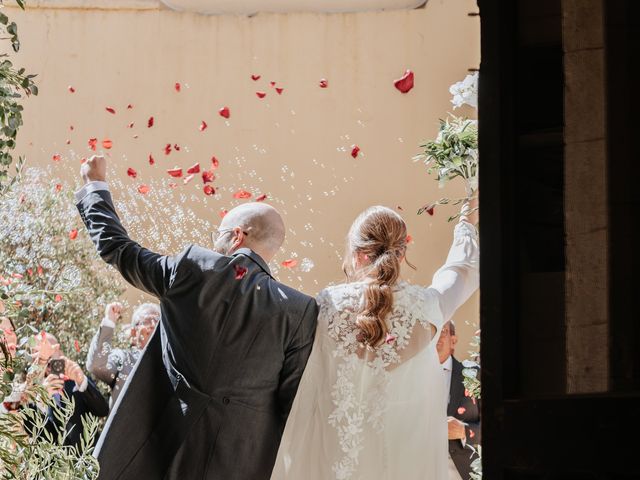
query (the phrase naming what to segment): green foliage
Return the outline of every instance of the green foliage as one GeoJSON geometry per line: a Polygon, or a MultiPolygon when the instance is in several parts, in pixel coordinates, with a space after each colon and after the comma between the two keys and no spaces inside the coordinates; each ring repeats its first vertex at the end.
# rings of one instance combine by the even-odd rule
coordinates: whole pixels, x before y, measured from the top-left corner
{"type": "MultiPolygon", "coordinates": [[[[14,161],[12,153],[15,148],[18,130],[23,124],[22,114],[23,108],[20,102],[24,95],[38,95],[38,89],[33,80],[36,75],[26,73],[24,68],[18,68],[14,66],[8,53],[0,53],[0,195],[4,194],[19,177],[24,161],[24,157],[19,157],[15,166],[15,175],[10,175],[10,168],[14,161]]],[[[0,39],[10,42],[13,51],[17,53],[21,47],[18,35],[18,28],[15,22],[11,22],[7,15],[0,11],[0,39]]],[[[25,5],[23,0],[15,0],[19,7],[23,9],[25,5]]]]}
{"type": "MultiPolygon", "coordinates": [[[[60,425],[53,436],[45,427],[47,421],[46,414],[37,408],[27,407],[13,413],[0,415],[0,479],[5,480],[13,479],[18,480],[93,480],[97,478],[99,470],[97,461],[92,454],[99,423],[95,417],[88,415],[83,418],[83,433],[79,447],[63,445],[68,433],[65,428],[74,411],[73,399],[69,400],[63,397],[60,406],[54,409],[54,413],[60,425]],[[25,429],[24,425],[31,425],[30,429],[25,429]]],[[[31,386],[24,394],[28,397],[27,403],[31,405],[53,405],[53,401],[44,389],[31,386]]]]}
{"type": "Polygon", "coordinates": [[[49,171],[32,169],[4,197],[0,197],[0,224],[4,225],[0,233],[0,299],[3,304],[0,308],[16,325],[23,347],[28,348],[29,336],[42,330],[55,334],[65,355],[83,365],[91,339],[105,304],[115,299],[125,291],[122,280],[111,267],[106,266],[97,256],[93,245],[85,231],[75,206],[72,193],[57,188],[52,184],[49,171]]]}
{"type": "Polygon", "coordinates": [[[463,382],[470,398],[481,399],[481,382],[478,376],[480,365],[480,331],[478,330],[474,335],[470,343],[472,350],[468,351],[472,360],[465,360],[463,363],[463,368],[462,372],[463,378],[463,382]]]}

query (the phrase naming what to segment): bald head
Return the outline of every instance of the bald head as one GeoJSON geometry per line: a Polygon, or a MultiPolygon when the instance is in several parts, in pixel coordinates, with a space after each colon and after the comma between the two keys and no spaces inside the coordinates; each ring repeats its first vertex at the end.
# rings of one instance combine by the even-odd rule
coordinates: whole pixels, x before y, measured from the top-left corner
{"type": "Polygon", "coordinates": [[[237,249],[245,247],[254,251],[266,261],[270,261],[275,255],[284,242],[285,234],[285,228],[283,220],[279,212],[273,207],[267,204],[254,202],[241,205],[229,211],[222,220],[219,229],[220,233],[215,243],[215,250],[224,254],[230,254],[237,249]]]}

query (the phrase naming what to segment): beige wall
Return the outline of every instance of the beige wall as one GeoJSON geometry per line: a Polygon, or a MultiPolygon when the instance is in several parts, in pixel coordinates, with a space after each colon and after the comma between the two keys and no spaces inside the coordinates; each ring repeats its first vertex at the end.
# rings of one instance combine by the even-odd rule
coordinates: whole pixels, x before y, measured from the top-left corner
{"type": "MultiPolygon", "coordinates": [[[[211,17],[177,13],[166,10],[33,8],[22,14],[10,8],[19,25],[23,48],[16,62],[39,74],[40,96],[27,102],[20,146],[30,165],[51,165],[54,152],[64,158],[56,168],[59,175],[75,183],[79,157],[88,156],[87,140],[92,137],[112,139],[113,185],[130,232],[142,242],[162,251],[176,251],[191,240],[207,244],[205,232],[218,222],[217,211],[239,204],[231,195],[239,188],[267,194],[286,216],[290,234],[278,261],[295,256],[312,260],[316,266],[310,271],[275,269],[279,279],[314,294],[325,284],[343,280],[340,267],[344,235],[357,213],[373,203],[401,208],[415,242],[408,255],[419,271],[406,270],[406,278],[426,285],[447,254],[453,226],[446,221],[452,210],[439,210],[433,218],[414,214],[425,201],[461,193],[460,189],[439,190],[434,179],[411,160],[422,140],[436,135],[438,119],[452,109],[447,88],[479,63],[479,21],[466,13],[476,10],[475,0],[431,0],[424,9],[381,13],[335,14],[301,14],[211,17]],[[176,165],[186,167],[198,161],[205,167],[214,153],[220,160],[216,196],[205,198],[199,178],[172,191],[165,170],[176,165]],[[416,88],[402,96],[391,83],[409,67],[416,73],[416,88]],[[183,149],[166,157],[161,150],[166,143],[178,143],[183,149]],[[134,189],[142,182],[152,184],[152,193],[143,198],[134,189]],[[215,113],[224,104],[232,109],[228,123],[215,113]],[[348,153],[352,144],[361,146],[362,156],[354,160],[348,153]],[[272,79],[286,89],[280,97],[267,83],[272,79]],[[140,173],[135,181],[125,175],[130,165],[140,173]],[[329,89],[317,87],[322,77],[329,79],[329,89]],[[203,133],[197,129],[202,119],[210,126],[203,133]],[[154,168],[147,164],[149,152],[157,159],[154,168]],[[155,127],[147,129],[147,117],[154,115],[155,127]],[[256,98],[257,89],[268,92],[264,100],[256,98]],[[116,116],[105,112],[106,105],[117,109],[116,116]],[[174,82],[182,82],[182,92],[174,92],[174,82]],[[263,75],[258,83],[249,78],[253,73],[263,75]],[[67,91],[68,84],[76,88],[74,95],[67,91]]],[[[463,339],[462,355],[472,329],[463,323],[478,321],[477,295],[456,316],[463,339]]]]}

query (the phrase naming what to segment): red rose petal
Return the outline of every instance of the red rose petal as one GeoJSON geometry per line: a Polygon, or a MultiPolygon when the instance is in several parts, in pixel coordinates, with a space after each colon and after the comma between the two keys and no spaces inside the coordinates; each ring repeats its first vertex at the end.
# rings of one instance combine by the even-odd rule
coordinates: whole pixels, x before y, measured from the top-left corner
{"type": "Polygon", "coordinates": [[[117,113],[116,112],[114,108],[112,107],[106,107],[105,110],[110,113],[113,114],[117,113]]]}
{"type": "Polygon", "coordinates": [[[457,413],[460,415],[462,415],[466,412],[466,408],[462,407],[460,407],[457,409],[457,413]]]}
{"type": "Polygon", "coordinates": [[[470,393],[468,389],[465,389],[464,394],[466,397],[470,397],[471,394],[470,393]]]}
{"type": "Polygon", "coordinates": [[[155,164],[155,160],[153,156],[151,155],[153,154],[149,154],[148,161],[150,165],[154,165],[155,164]]]}
{"type": "Polygon", "coordinates": [[[171,152],[172,148],[171,144],[166,144],[165,148],[164,146],[164,151],[165,155],[169,155],[171,152]]]}
{"type": "Polygon", "coordinates": [[[176,82],[174,86],[174,88],[176,92],[180,92],[181,90],[181,84],[177,82],[176,82]]]}
{"type": "Polygon", "coordinates": [[[227,119],[230,118],[230,110],[228,107],[224,107],[219,110],[219,115],[227,119]]]}
{"type": "Polygon", "coordinates": [[[86,163],[87,159],[86,158],[82,158],[80,161],[81,165],[85,163],[86,163]]]}
{"type": "Polygon", "coordinates": [[[356,145],[353,145],[352,148],[351,152],[351,156],[354,158],[357,158],[360,152],[360,148],[356,145]]]}
{"type": "Polygon", "coordinates": [[[206,195],[210,196],[215,194],[215,188],[210,185],[206,185],[203,187],[203,191],[206,195]]]}
{"type": "Polygon", "coordinates": [[[167,173],[171,176],[175,178],[179,178],[182,177],[183,173],[182,169],[177,167],[173,168],[175,169],[171,169],[167,170],[167,173]]]}
{"type": "Polygon", "coordinates": [[[410,70],[406,70],[405,74],[401,78],[394,81],[394,85],[400,92],[404,94],[409,92],[414,86],[414,73],[410,70]]]}
{"type": "Polygon", "coordinates": [[[413,242],[413,239],[411,235],[407,235],[406,238],[406,243],[409,244],[413,242]]]}
{"type": "Polygon", "coordinates": [[[104,139],[102,143],[103,147],[103,148],[107,149],[111,149],[113,145],[113,144],[112,140],[108,139],[104,139]]]}
{"type": "Polygon", "coordinates": [[[214,181],[215,180],[215,176],[214,172],[210,171],[203,171],[202,174],[202,179],[204,184],[209,183],[214,181]]]}
{"type": "Polygon", "coordinates": [[[74,126],[72,125],[71,124],[69,128],[71,132],[72,131],[74,130],[74,126]]]}
{"type": "Polygon", "coordinates": [[[91,150],[96,151],[97,143],[97,138],[90,138],[88,141],[88,145],[91,150]]]}
{"type": "Polygon", "coordinates": [[[237,199],[244,199],[251,198],[252,194],[249,192],[241,189],[234,193],[233,197],[237,199]]]}
{"type": "Polygon", "coordinates": [[[194,177],[194,175],[193,174],[186,176],[183,180],[183,184],[185,184],[185,185],[191,181],[194,177]]]}
{"type": "Polygon", "coordinates": [[[285,88],[277,87],[276,90],[279,95],[281,95],[284,89],[285,88]]]}
{"type": "Polygon", "coordinates": [[[78,230],[76,229],[71,229],[73,230],[69,231],[68,236],[70,240],[74,240],[77,238],[78,234],[78,230]]]}
{"type": "Polygon", "coordinates": [[[289,259],[282,262],[281,265],[286,268],[292,268],[296,266],[298,262],[294,259],[289,259]]]}
{"type": "Polygon", "coordinates": [[[133,109],[133,105],[132,104],[128,104],[127,107],[128,110],[133,109]]]}
{"type": "Polygon", "coordinates": [[[266,96],[266,92],[259,91],[255,93],[257,94],[256,95],[261,99],[265,97],[266,96]]]}
{"type": "Polygon", "coordinates": [[[74,340],[74,347],[77,352],[80,353],[81,350],[80,345],[78,339],[74,340]]]}
{"type": "MultiPolygon", "coordinates": [[[[58,303],[62,301],[62,296],[60,294],[56,294],[54,300],[58,303]]],[[[42,332],[42,338],[45,339],[46,337],[46,333],[44,332],[42,332]]]]}
{"type": "Polygon", "coordinates": [[[319,84],[320,88],[327,88],[328,86],[328,80],[323,78],[323,79],[320,80],[319,84]]]}
{"type": "Polygon", "coordinates": [[[211,160],[212,164],[212,168],[215,169],[219,167],[219,160],[214,156],[212,156],[211,160]]]}
{"type": "Polygon", "coordinates": [[[239,265],[234,265],[235,274],[235,278],[236,280],[240,280],[247,274],[248,270],[247,268],[239,265]]]}
{"type": "Polygon", "coordinates": [[[59,154],[55,154],[52,156],[52,160],[56,162],[59,162],[61,159],[61,155],[59,154]]]}
{"type": "Polygon", "coordinates": [[[152,115],[150,118],[149,116],[148,123],[148,128],[150,128],[154,126],[154,118],[152,115]]]}
{"type": "Polygon", "coordinates": [[[60,192],[62,189],[62,185],[60,184],[56,184],[55,187],[56,192],[60,192]]]}
{"type": "Polygon", "coordinates": [[[469,432],[469,436],[470,438],[474,438],[475,437],[475,433],[474,431],[470,429],[469,432]]]}
{"type": "Polygon", "coordinates": [[[173,146],[174,150],[179,151],[180,151],[181,147],[177,144],[174,144],[173,146]]]}
{"type": "Polygon", "coordinates": [[[10,275],[14,278],[19,279],[23,279],[24,276],[21,274],[17,273],[13,273],[10,275]]]}
{"type": "Polygon", "coordinates": [[[434,205],[432,206],[431,206],[425,210],[430,216],[433,216],[434,214],[435,205],[434,205]]]}
{"type": "Polygon", "coordinates": [[[258,81],[261,77],[260,75],[251,75],[251,79],[254,81],[258,81]]]}
{"type": "Polygon", "coordinates": [[[259,196],[254,200],[257,202],[261,202],[266,200],[268,196],[266,195],[268,194],[263,194],[259,196]]]}
{"type": "Polygon", "coordinates": [[[207,123],[203,120],[200,125],[199,128],[200,131],[203,131],[208,127],[207,123]]]}
{"type": "Polygon", "coordinates": [[[33,274],[33,270],[32,268],[28,268],[27,270],[27,274],[30,276],[34,275],[33,274]]]}
{"type": "Polygon", "coordinates": [[[275,87],[276,83],[275,81],[271,81],[270,84],[271,87],[275,87]]]}
{"type": "Polygon", "coordinates": [[[68,145],[72,144],[71,143],[71,140],[69,139],[67,139],[65,143],[68,145]]]}
{"type": "Polygon", "coordinates": [[[134,122],[132,122],[128,124],[127,127],[128,128],[133,128],[134,124],[134,122]]]}
{"type": "Polygon", "coordinates": [[[38,266],[37,269],[38,276],[39,275],[43,275],[44,271],[42,266],[38,266]]]}
{"type": "Polygon", "coordinates": [[[68,87],[68,91],[71,93],[75,93],[76,91],[74,87],[70,85],[68,87]]]}
{"type": "Polygon", "coordinates": [[[130,167],[127,170],[127,175],[130,177],[135,179],[137,177],[137,173],[136,170],[130,167]]]}
{"type": "Polygon", "coordinates": [[[199,163],[197,163],[187,169],[187,174],[195,174],[200,173],[200,167],[199,163]]]}
{"type": "Polygon", "coordinates": [[[139,188],[137,189],[139,193],[144,195],[148,193],[150,191],[150,187],[147,185],[143,184],[137,187],[139,188]]]}
{"type": "Polygon", "coordinates": [[[131,137],[135,139],[139,138],[139,136],[140,135],[136,134],[131,137]]]}
{"type": "Polygon", "coordinates": [[[219,213],[220,218],[224,218],[227,214],[229,212],[225,209],[222,209],[219,213]]]}

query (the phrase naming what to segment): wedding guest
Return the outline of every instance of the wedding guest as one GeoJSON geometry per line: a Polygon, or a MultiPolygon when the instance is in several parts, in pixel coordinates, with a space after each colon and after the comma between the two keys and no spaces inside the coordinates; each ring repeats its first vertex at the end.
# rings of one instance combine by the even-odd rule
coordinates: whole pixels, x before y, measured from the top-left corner
{"type": "Polygon", "coordinates": [[[160,310],[159,305],[151,303],[145,303],[136,308],[132,316],[129,333],[131,348],[123,349],[113,347],[113,338],[116,325],[122,318],[123,306],[119,303],[109,303],[105,309],[105,314],[98,331],[91,342],[87,358],[87,368],[96,378],[108,384],[111,389],[110,408],[114,405],[129,375],[154,331],[160,319],[160,310]]]}
{"type": "Polygon", "coordinates": [[[55,411],[63,406],[63,396],[68,400],[73,400],[74,406],[73,413],[64,428],[68,434],[63,444],[79,447],[83,429],[82,418],[89,414],[99,417],[106,417],[110,411],[106,400],[99,391],[92,379],[88,377],[77,363],[70,359],[65,357],[55,337],[51,334],[44,332],[36,336],[36,344],[33,351],[35,361],[44,369],[44,378],[41,385],[46,388],[53,401],[53,405],[47,406],[38,406],[47,416],[46,429],[55,437],[62,426],[55,411]]]}
{"type": "MultiPolygon", "coordinates": [[[[14,356],[17,350],[18,339],[13,322],[9,317],[2,316],[0,319],[0,342],[2,342],[8,351],[9,355],[14,356]]],[[[4,356],[4,349],[0,349],[0,356],[4,356]]]]}
{"type": "Polygon", "coordinates": [[[463,364],[454,357],[455,347],[458,340],[456,333],[454,321],[449,321],[443,327],[441,334],[436,346],[440,362],[443,368],[446,377],[448,397],[448,405],[447,409],[448,421],[449,456],[449,480],[466,480],[470,477],[473,452],[466,445],[471,444],[479,444],[481,436],[480,421],[480,403],[466,395],[462,374],[463,364]]]}

